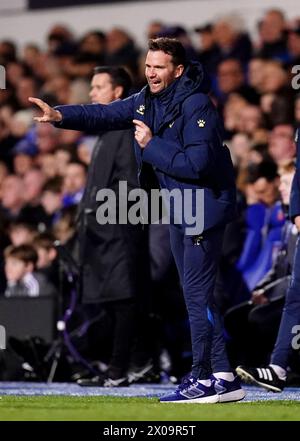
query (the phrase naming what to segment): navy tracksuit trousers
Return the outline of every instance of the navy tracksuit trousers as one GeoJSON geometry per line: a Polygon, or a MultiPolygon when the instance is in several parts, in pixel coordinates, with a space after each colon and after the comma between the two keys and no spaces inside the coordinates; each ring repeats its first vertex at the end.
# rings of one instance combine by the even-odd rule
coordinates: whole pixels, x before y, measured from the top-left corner
{"type": "Polygon", "coordinates": [[[214,288],[216,277],[218,263],[222,247],[222,242],[224,229],[222,228],[206,231],[201,235],[201,239],[196,242],[193,237],[184,235],[184,227],[177,225],[170,225],[170,235],[171,247],[179,273],[180,278],[183,290],[189,318],[191,334],[193,358],[192,374],[197,378],[204,379],[208,379],[212,372],[231,372],[231,368],[227,357],[223,336],[221,320],[214,302],[214,288]]]}
{"type": "Polygon", "coordinates": [[[300,324],[300,235],[298,235],[294,259],[291,282],[287,292],[279,330],[276,343],[271,358],[271,363],[278,365],[286,369],[288,365],[288,358],[292,351],[292,340],[295,335],[293,332],[293,327],[300,324]]]}

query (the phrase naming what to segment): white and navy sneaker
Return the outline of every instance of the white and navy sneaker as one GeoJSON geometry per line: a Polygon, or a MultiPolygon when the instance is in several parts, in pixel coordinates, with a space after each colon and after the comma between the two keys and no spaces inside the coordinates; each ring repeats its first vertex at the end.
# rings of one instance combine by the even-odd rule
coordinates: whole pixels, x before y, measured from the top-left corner
{"type": "Polygon", "coordinates": [[[199,381],[200,380],[195,377],[191,375],[186,377],[173,393],[164,396],[160,398],[160,403],[200,403],[216,403],[219,401],[219,397],[214,388],[213,382],[208,386],[206,386],[199,381]]]}
{"type": "Polygon", "coordinates": [[[275,392],[282,392],[285,386],[286,382],[278,377],[278,376],[272,367],[268,366],[259,368],[250,368],[243,366],[238,366],[236,369],[237,374],[247,383],[255,384],[261,386],[270,391],[275,392]]]}
{"type": "Polygon", "coordinates": [[[236,376],[233,381],[228,381],[224,379],[217,378],[213,375],[211,377],[216,392],[219,396],[219,402],[233,402],[242,400],[246,396],[246,392],[241,387],[239,378],[236,376]]]}

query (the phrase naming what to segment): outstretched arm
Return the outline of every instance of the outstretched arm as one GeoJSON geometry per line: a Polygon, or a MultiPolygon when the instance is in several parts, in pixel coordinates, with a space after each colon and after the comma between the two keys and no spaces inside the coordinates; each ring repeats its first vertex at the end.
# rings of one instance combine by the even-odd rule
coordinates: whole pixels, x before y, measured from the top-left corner
{"type": "Polygon", "coordinates": [[[124,100],[119,100],[107,105],[96,104],[84,105],[73,105],[59,106],[52,108],[46,103],[37,98],[29,98],[30,102],[34,103],[42,110],[43,114],[41,117],[34,117],[37,122],[49,122],[60,128],[92,132],[98,132],[102,130],[118,130],[132,127],[133,112],[134,104],[134,95],[124,100]]]}

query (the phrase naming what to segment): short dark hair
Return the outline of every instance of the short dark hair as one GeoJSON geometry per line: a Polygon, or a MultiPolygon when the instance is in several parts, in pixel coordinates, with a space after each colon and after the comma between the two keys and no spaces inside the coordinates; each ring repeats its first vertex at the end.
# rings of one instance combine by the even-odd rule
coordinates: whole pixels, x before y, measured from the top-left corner
{"type": "Polygon", "coordinates": [[[294,160],[287,160],[287,161],[280,165],[278,169],[278,173],[280,177],[281,176],[284,174],[286,174],[295,173],[296,165],[294,160]]]}
{"type": "Polygon", "coordinates": [[[54,235],[52,233],[48,232],[43,232],[45,233],[41,233],[35,237],[33,241],[33,245],[35,249],[42,248],[48,251],[49,251],[55,247],[54,243],[56,239],[54,235]]]}
{"type": "Polygon", "coordinates": [[[34,233],[37,231],[35,225],[25,222],[18,220],[14,220],[16,221],[13,221],[9,224],[8,231],[10,233],[15,230],[19,229],[19,228],[28,230],[29,232],[34,233]]]}
{"type": "Polygon", "coordinates": [[[82,168],[86,174],[88,171],[88,166],[84,163],[78,159],[76,157],[75,159],[66,164],[66,168],[67,167],[71,165],[76,165],[82,168]]]}
{"type": "Polygon", "coordinates": [[[34,247],[30,245],[26,244],[22,244],[24,245],[14,246],[12,245],[6,248],[4,252],[4,255],[6,259],[10,257],[22,261],[26,264],[32,263],[35,268],[38,260],[38,255],[34,247]]]}
{"type": "Polygon", "coordinates": [[[59,194],[62,192],[63,180],[64,179],[60,176],[56,176],[52,178],[51,178],[44,184],[42,192],[49,192],[59,194]]]}
{"type": "Polygon", "coordinates": [[[270,161],[264,161],[258,164],[252,164],[248,166],[248,183],[253,184],[259,179],[261,178],[265,178],[268,182],[273,182],[279,175],[278,176],[277,166],[275,162],[268,160],[270,161]]]}
{"type": "Polygon", "coordinates": [[[110,76],[113,87],[121,86],[123,89],[122,95],[121,97],[122,99],[127,97],[132,86],[132,82],[131,78],[129,74],[125,69],[125,68],[118,66],[98,66],[94,68],[94,75],[99,74],[107,74],[110,76]]]}
{"type": "Polygon", "coordinates": [[[158,37],[160,38],[150,39],[148,43],[148,49],[151,51],[161,51],[172,56],[172,60],[173,64],[177,66],[181,64],[185,66],[186,64],[186,52],[184,47],[180,41],[174,38],[162,37],[158,37]]]}

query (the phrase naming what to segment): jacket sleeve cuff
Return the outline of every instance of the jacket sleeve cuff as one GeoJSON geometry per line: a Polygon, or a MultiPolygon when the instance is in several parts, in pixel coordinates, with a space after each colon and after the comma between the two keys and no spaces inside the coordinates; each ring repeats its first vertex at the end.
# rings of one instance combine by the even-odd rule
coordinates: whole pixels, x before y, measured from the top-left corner
{"type": "Polygon", "coordinates": [[[62,128],[66,125],[68,124],[68,117],[73,113],[68,111],[68,107],[72,107],[70,106],[55,106],[54,109],[59,111],[60,112],[62,116],[62,120],[59,122],[54,122],[53,124],[55,127],[62,128]]]}

